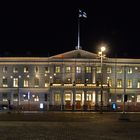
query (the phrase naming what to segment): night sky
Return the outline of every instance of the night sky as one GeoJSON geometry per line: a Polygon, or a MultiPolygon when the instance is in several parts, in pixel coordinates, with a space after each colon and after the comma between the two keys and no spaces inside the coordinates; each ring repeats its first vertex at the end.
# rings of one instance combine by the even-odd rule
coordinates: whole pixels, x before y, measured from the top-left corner
{"type": "Polygon", "coordinates": [[[77,28],[78,10],[81,9],[87,13],[87,18],[80,18],[81,39],[81,43],[82,49],[96,53],[98,48],[101,44],[106,44],[108,49],[106,53],[108,57],[119,57],[136,58],[140,58],[140,10],[138,1],[134,0],[130,2],[126,0],[85,0],[74,1],[70,0],[60,1],[56,0],[56,1],[39,2],[27,3],[7,3],[2,6],[0,17],[1,24],[0,25],[0,56],[40,56],[40,57],[53,55],[69,51],[74,50],[77,45],[77,28]]]}

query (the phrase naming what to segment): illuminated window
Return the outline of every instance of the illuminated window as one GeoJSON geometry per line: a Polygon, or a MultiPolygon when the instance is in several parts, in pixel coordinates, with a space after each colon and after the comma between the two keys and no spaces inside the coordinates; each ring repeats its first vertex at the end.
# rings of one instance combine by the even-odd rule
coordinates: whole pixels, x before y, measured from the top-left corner
{"type": "Polygon", "coordinates": [[[18,78],[13,78],[13,87],[18,87],[18,78]]]}
{"type": "Polygon", "coordinates": [[[13,73],[18,73],[18,68],[16,67],[13,68],[13,73]]]}
{"type": "Polygon", "coordinates": [[[107,67],[107,73],[112,73],[112,68],[111,67],[107,67]]]}
{"type": "Polygon", "coordinates": [[[49,73],[49,67],[45,67],[45,73],[49,73]]]}
{"type": "Polygon", "coordinates": [[[137,83],[137,88],[140,88],[140,79],[137,83]]]}
{"type": "Polygon", "coordinates": [[[127,74],[132,74],[132,69],[133,68],[129,67],[127,72],[129,73],[127,74]]]}
{"type": "Polygon", "coordinates": [[[2,82],[2,86],[4,87],[8,87],[8,82],[7,78],[3,77],[2,82]]]}
{"type": "Polygon", "coordinates": [[[81,101],[81,94],[76,94],[76,101],[81,101]]]}
{"type": "Polygon", "coordinates": [[[8,94],[7,93],[3,93],[2,96],[2,101],[8,101],[8,94]]]}
{"type": "Polygon", "coordinates": [[[30,80],[26,79],[24,81],[24,87],[29,87],[29,81],[30,80]]]}
{"type": "Polygon", "coordinates": [[[91,73],[91,67],[87,66],[85,69],[86,74],[87,73],[91,73]]]}
{"type": "Polygon", "coordinates": [[[140,102],[140,95],[137,95],[137,102],[140,102]]]}
{"type": "Polygon", "coordinates": [[[26,94],[23,94],[23,101],[28,101],[28,93],[24,93],[26,94]]]}
{"type": "Polygon", "coordinates": [[[39,78],[36,77],[34,80],[34,87],[39,87],[39,78]]]}
{"type": "Polygon", "coordinates": [[[66,73],[70,73],[71,71],[71,67],[67,66],[66,69],[66,73]]]}
{"type": "Polygon", "coordinates": [[[91,94],[86,94],[86,101],[91,101],[92,99],[92,98],[91,94]]]}
{"type": "Polygon", "coordinates": [[[24,68],[24,73],[28,73],[29,71],[28,67],[26,65],[24,68]]]}
{"type": "Polygon", "coordinates": [[[117,73],[122,73],[123,71],[122,67],[118,67],[117,69],[117,73]]]}
{"type": "Polygon", "coordinates": [[[39,71],[39,69],[36,65],[35,69],[35,73],[38,73],[39,71]]]}
{"type": "Polygon", "coordinates": [[[127,102],[135,102],[135,96],[133,95],[127,95],[128,97],[127,102]]]}
{"type": "Polygon", "coordinates": [[[4,66],[2,70],[4,72],[2,73],[7,73],[8,68],[5,66],[4,66]]]}
{"type": "Polygon", "coordinates": [[[117,88],[122,88],[122,79],[117,79],[117,88]]]}
{"type": "Polygon", "coordinates": [[[81,73],[82,71],[81,67],[77,66],[76,69],[76,73],[81,73]]]}
{"type": "Polygon", "coordinates": [[[60,103],[61,102],[61,98],[60,93],[56,93],[55,92],[54,97],[55,102],[60,103]]]}
{"type": "Polygon", "coordinates": [[[48,87],[49,85],[49,80],[47,79],[45,79],[45,87],[48,87]]]}
{"type": "Polygon", "coordinates": [[[55,68],[55,72],[58,73],[60,73],[60,66],[56,66],[55,68]]]}
{"type": "Polygon", "coordinates": [[[129,79],[127,81],[127,86],[128,88],[132,88],[132,81],[133,80],[129,79]]]}
{"type": "Polygon", "coordinates": [[[112,87],[112,79],[108,78],[110,79],[107,79],[108,86],[111,87],[112,87]]]}
{"type": "Polygon", "coordinates": [[[34,94],[32,96],[34,102],[38,102],[39,100],[39,96],[34,94]]]}
{"type": "Polygon", "coordinates": [[[65,94],[65,101],[70,101],[71,99],[71,94],[65,94]]]}
{"type": "Polygon", "coordinates": [[[101,73],[101,67],[96,67],[96,73],[101,73]]]}

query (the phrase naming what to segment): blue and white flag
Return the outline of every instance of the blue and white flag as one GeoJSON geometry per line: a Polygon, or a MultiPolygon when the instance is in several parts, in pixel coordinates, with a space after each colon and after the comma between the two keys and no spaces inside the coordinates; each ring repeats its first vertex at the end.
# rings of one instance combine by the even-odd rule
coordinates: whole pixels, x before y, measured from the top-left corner
{"type": "Polygon", "coordinates": [[[87,18],[87,14],[81,10],[79,10],[79,18],[82,17],[87,18]]]}

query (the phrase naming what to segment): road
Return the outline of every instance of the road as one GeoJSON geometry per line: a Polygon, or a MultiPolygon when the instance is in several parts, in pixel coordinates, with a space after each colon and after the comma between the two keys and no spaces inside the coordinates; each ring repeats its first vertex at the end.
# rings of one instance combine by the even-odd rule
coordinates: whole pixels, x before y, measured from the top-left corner
{"type": "Polygon", "coordinates": [[[129,114],[128,116],[129,120],[121,120],[119,119],[121,114],[117,113],[105,113],[101,114],[97,113],[76,113],[53,112],[49,112],[51,113],[29,114],[0,114],[0,140],[119,140],[139,140],[140,138],[140,114],[129,114]]]}

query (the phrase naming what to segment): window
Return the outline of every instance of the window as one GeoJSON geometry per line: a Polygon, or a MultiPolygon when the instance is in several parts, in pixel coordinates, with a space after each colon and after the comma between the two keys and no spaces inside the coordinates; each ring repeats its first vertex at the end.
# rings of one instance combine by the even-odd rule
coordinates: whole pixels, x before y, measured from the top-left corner
{"type": "Polygon", "coordinates": [[[122,73],[123,72],[122,67],[118,67],[117,69],[117,73],[122,73]]]}
{"type": "Polygon", "coordinates": [[[4,87],[8,87],[8,82],[7,78],[3,77],[2,82],[2,86],[4,87]]]}
{"type": "Polygon", "coordinates": [[[70,73],[71,71],[71,67],[67,66],[66,69],[66,73],[70,73]]]}
{"type": "Polygon", "coordinates": [[[35,73],[38,73],[39,71],[39,69],[36,65],[35,69],[35,73]]]}
{"type": "Polygon", "coordinates": [[[8,101],[8,94],[7,93],[3,93],[2,96],[2,101],[8,101]]]}
{"type": "Polygon", "coordinates": [[[137,88],[140,88],[140,80],[138,80],[137,84],[137,88]]]}
{"type": "Polygon", "coordinates": [[[86,74],[87,73],[91,73],[91,67],[87,66],[85,69],[86,74]]]}
{"type": "Polygon", "coordinates": [[[116,102],[122,102],[122,95],[117,95],[116,98],[116,102]]]}
{"type": "Polygon", "coordinates": [[[109,87],[112,87],[112,79],[108,79],[107,82],[109,87]]]}
{"type": "Polygon", "coordinates": [[[13,73],[18,73],[18,68],[16,67],[13,68],[13,73]]]}
{"type": "Polygon", "coordinates": [[[133,80],[129,79],[127,81],[127,88],[132,88],[132,81],[133,80]]]}
{"type": "Polygon", "coordinates": [[[24,87],[29,87],[29,81],[30,80],[26,79],[24,81],[24,87]]]}
{"type": "Polygon", "coordinates": [[[81,101],[81,94],[76,94],[76,99],[74,100],[78,101],[81,101]]]}
{"type": "Polygon", "coordinates": [[[34,87],[39,87],[39,78],[36,77],[34,80],[34,87]]]}
{"type": "Polygon", "coordinates": [[[45,79],[45,87],[48,87],[49,85],[49,80],[47,79],[45,79]]]}
{"type": "Polygon", "coordinates": [[[128,97],[127,102],[135,102],[135,95],[127,95],[128,97]]]}
{"type": "Polygon", "coordinates": [[[76,69],[76,73],[81,73],[82,70],[81,67],[77,66],[76,69]]]}
{"type": "Polygon", "coordinates": [[[122,79],[117,79],[117,88],[122,88],[122,79]]]}
{"type": "Polygon", "coordinates": [[[4,72],[2,73],[7,73],[7,69],[8,70],[6,66],[4,66],[2,70],[4,72]]]}
{"type": "Polygon", "coordinates": [[[60,103],[61,102],[61,98],[60,93],[56,93],[55,92],[54,97],[55,102],[60,103]]]}
{"type": "Polygon", "coordinates": [[[137,95],[137,102],[140,102],[140,95],[137,95]]]}
{"type": "Polygon", "coordinates": [[[66,81],[67,85],[68,84],[72,83],[71,78],[67,78],[66,81]]]}
{"type": "Polygon", "coordinates": [[[101,73],[101,67],[97,67],[96,69],[96,73],[101,73]]]}
{"type": "Polygon", "coordinates": [[[71,99],[71,94],[65,94],[65,101],[70,101],[71,99]]]}
{"type": "Polygon", "coordinates": [[[85,83],[89,84],[90,82],[91,84],[91,79],[87,78],[85,79],[85,83]]]}
{"type": "Polygon", "coordinates": [[[45,73],[49,73],[49,67],[45,67],[45,73]]]}
{"type": "Polygon", "coordinates": [[[55,68],[55,72],[58,73],[60,73],[60,66],[56,66],[55,68]]]}
{"type": "Polygon", "coordinates": [[[129,73],[127,74],[132,74],[132,69],[133,68],[129,67],[127,72],[129,73]]]}
{"type": "Polygon", "coordinates": [[[18,87],[18,78],[13,78],[13,87],[18,87]]]}
{"type": "Polygon", "coordinates": [[[61,84],[61,79],[60,78],[56,78],[54,83],[59,84],[61,84]]]}
{"type": "Polygon", "coordinates": [[[86,94],[86,101],[91,101],[92,99],[92,98],[91,94],[86,94]]]}
{"type": "Polygon", "coordinates": [[[78,78],[76,78],[76,83],[78,84],[82,83],[82,79],[78,78]]]}
{"type": "Polygon", "coordinates": [[[16,93],[17,94],[13,94],[13,101],[18,101],[18,94],[16,93]]]}
{"type": "Polygon", "coordinates": [[[24,68],[24,73],[28,73],[29,71],[28,67],[26,65],[24,68]]]}
{"type": "Polygon", "coordinates": [[[23,94],[23,101],[28,101],[28,93],[24,93],[26,94],[23,94]]]}
{"type": "Polygon", "coordinates": [[[38,102],[39,100],[39,96],[34,94],[32,96],[34,102],[38,102]]]}
{"type": "Polygon", "coordinates": [[[107,67],[107,73],[111,73],[112,72],[112,68],[111,67],[107,67]]]}

